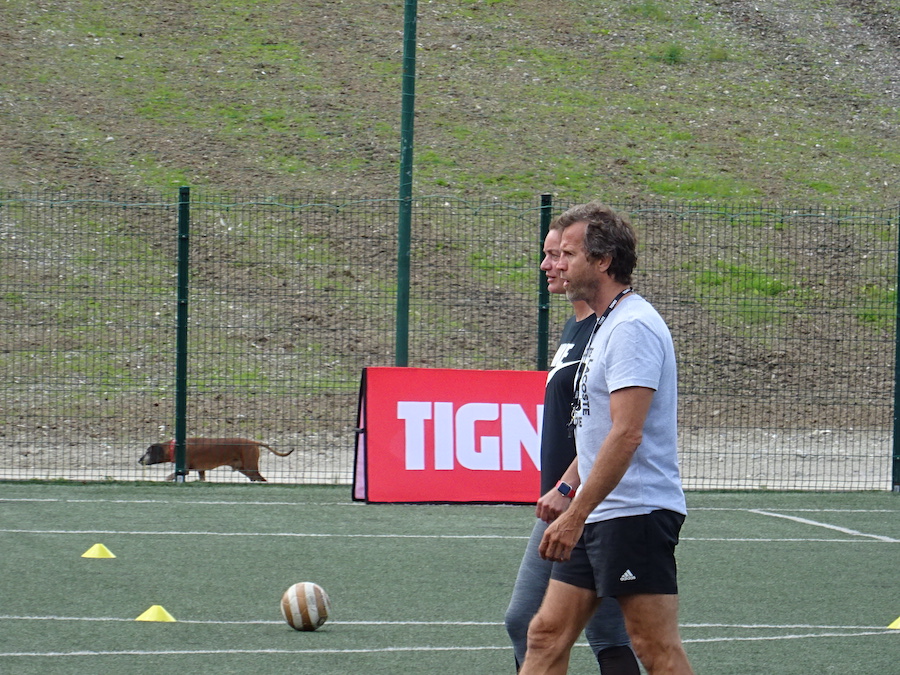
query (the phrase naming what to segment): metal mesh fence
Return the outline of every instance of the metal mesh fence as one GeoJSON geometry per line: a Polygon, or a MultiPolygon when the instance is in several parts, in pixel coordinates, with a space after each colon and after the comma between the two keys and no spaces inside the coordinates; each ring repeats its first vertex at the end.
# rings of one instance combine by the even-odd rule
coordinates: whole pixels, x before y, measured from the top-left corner
{"type": "MultiPolygon", "coordinates": [[[[692,489],[887,489],[891,487],[898,222],[897,207],[864,210],[771,208],[758,205],[653,204],[613,203],[631,214],[641,241],[635,288],[658,308],[673,330],[680,368],[681,461],[685,486],[692,489]]],[[[392,199],[239,198],[193,194],[191,204],[187,436],[248,437],[294,453],[284,458],[263,452],[260,471],[271,482],[350,483],[359,379],[364,366],[393,366],[396,324],[397,201],[392,199]]],[[[149,444],[168,441],[174,433],[177,197],[157,195],[100,197],[0,194],[0,370],[0,478],[162,480],[173,465],[143,467],[136,462],[149,444]]],[[[414,200],[408,365],[482,369],[533,369],[538,354],[539,202],[479,203],[434,197],[414,200]]],[[[552,300],[551,344],[568,314],[564,299],[552,300]]],[[[207,480],[247,482],[241,474],[217,468],[207,480]]],[[[571,204],[554,204],[556,214],[571,204]]]]}
{"type": "Polygon", "coordinates": [[[167,204],[142,200],[108,201],[5,196],[0,203],[0,237],[2,241],[0,289],[0,416],[0,477],[62,477],[99,479],[122,476],[136,439],[157,438],[168,426],[172,400],[175,302],[175,211],[167,204]]]}
{"type": "Polygon", "coordinates": [[[655,302],[672,329],[679,355],[681,454],[685,485],[697,487],[800,489],[887,488],[890,484],[894,374],[894,329],[896,306],[896,212],[803,211],[746,207],[658,209],[634,206],[633,212],[645,239],[642,291],[655,302]]]}

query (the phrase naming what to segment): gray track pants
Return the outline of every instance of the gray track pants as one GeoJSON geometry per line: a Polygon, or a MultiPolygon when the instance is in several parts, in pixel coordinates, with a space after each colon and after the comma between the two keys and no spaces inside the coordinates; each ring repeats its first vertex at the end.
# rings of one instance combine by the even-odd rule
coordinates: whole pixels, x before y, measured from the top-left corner
{"type": "MultiPolygon", "coordinates": [[[[505,616],[506,628],[514,647],[517,663],[521,664],[524,660],[526,649],[526,639],[528,625],[541,603],[550,578],[552,563],[539,558],[538,547],[548,524],[537,518],[519,569],[509,606],[505,616]]],[[[629,641],[621,611],[617,601],[612,598],[604,598],[600,607],[585,629],[585,635],[595,656],[603,649],[610,647],[628,645],[629,641]]]]}

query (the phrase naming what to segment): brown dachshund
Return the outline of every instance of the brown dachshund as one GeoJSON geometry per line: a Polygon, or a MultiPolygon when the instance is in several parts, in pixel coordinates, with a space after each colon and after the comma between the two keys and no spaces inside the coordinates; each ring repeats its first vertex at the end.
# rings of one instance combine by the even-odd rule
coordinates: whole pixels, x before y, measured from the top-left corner
{"type": "MultiPolygon", "coordinates": [[[[222,466],[229,466],[247,476],[252,482],[267,482],[259,471],[259,463],[260,447],[265,448],[274,454],[281,457],[289,455],[293,450],[283,453],[277,451],[264,443],[242,438],[187,438],[185,446],[186,453],[186,471],[195,470],[199,472],[199,481],[205,481],[205,471],[222,466]]],[[[175,440],[164,443],[152,444],[138,461],[142,466],[175,461],[175,440]]],[[[167,476],[167,480],[174,480],[175,473],[167,476]]]]}

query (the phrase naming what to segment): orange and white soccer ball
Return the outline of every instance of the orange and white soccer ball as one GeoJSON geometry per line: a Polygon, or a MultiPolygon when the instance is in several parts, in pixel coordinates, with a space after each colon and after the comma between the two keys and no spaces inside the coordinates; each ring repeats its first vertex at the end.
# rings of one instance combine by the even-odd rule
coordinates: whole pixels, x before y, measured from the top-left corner
{"type": "Polygon", "coordinates": [[[331,605],[329,597],[322,587],[312,582],[301,582],[293,585],[284,592],[281,601],[281,612],[286,622],[294,629],[300,631],[314,631],[325,623],[331,614],[331,605]]]}

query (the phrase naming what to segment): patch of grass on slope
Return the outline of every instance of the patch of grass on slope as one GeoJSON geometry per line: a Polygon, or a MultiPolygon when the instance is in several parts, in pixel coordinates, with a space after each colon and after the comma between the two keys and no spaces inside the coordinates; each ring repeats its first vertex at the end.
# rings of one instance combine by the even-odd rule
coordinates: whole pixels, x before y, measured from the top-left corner
{"type": "MultiPolygon", "coordinates": [[[[516,198],[549,190],[572,200],[600,194],[692,199],[760,198],[809,202],[883,202],[896,195],[898,113],[865,69],[865,50],[879,46],[876,38],[851,54],[838,53],[847,26],[859,26],[856,16],[836,5],[822,23],[821,10],[800,1],[808,24],[781,26],[790,16],[762,2],[749,17],[733,4],[572,0],[551,6],[532,0],[450,0],[419,4],[415,191],[516,198]]],[[[190,7],[152,0],[101,5],[83,0],[34,3],[9,0],[5,19],[14,28],[5,69],[7,101],[0,150],[8,168],[0,178],[8,185],[94,183],[98,178],[113,186],[169,188],[175,183],[269,194],[298,190],[393,194],[397,185],[403,7],[374,1],[248,4],[222,0],[190,7]]]]}

